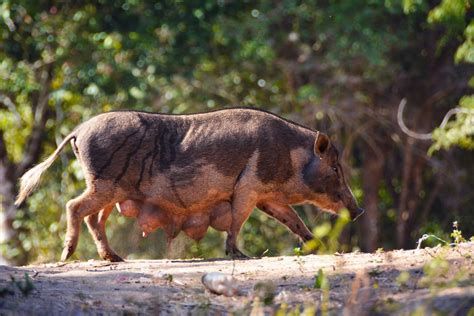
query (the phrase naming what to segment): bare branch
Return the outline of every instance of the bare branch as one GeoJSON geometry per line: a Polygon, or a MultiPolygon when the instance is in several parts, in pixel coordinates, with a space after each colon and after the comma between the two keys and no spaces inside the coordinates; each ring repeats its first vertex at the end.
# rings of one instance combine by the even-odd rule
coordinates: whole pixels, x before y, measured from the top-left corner
{"type": "Polygon", "coordinates": [[[3,130],[0,129],[0,166],[3,166],[7,168],[10,167],[11,163],[8,157],[4,140],[3,134],[3,130]]]}
{"type": "Polygon", "coordinates": [[[0,102],[4,104],[7,108],[9,111],[13,113],[17,122],[21,122],[21,117],[16,108],[16,106],[13,102],[8,96],[4,94],[0,94],[0,102]]]}
{"type": "Polygon", "coordinates": [[[47,119],[48,102],[50,97],[49,88],[52,77],[51,71],[52,67],[48,70],[43,72],[42,77],[42,82],[41,86],[43,87],[39,95],[35,111],[34,119],[34,123],[25,151],[24,157],[16,169],[16,176],[19,177],[37,161],[41,148],[41,139],[47,119]]]}
{"type": "MultiPolygon", "coordinates": [[[[0,193],[0,218],[4,216],[4,218],[11,219],[12,215],[16,208],[12,207],[14,199],[14,185],[15,181],[14,174],[14,165],[8,157],[4,140],[3,134],[3,130],[0,129],[0,193]]],[[[2,240],[2,236],[6,236],[1,234],[2,227],[0,230],[0,243],[2,240]]],[[[2,220],[0,219],[0,225],[2,225],[2,220]]]]}
{"type": "MultiPolygon", "coordinates": [[[[400,103],[398,108],[397,117],[398,124],[402,131],[409,136],[416,139],[423,140],[428,140],[432,139],[432,133],[421,133],[415,132],[409,129],[406,125],[403,120],[403,112],[405,108],[407,102],[405,98],[403,98],[400,103]]],[[[459,113],[474,114],[474,109],[466,109],[457,107],[448,111],[439,126],[439,128],[444,128],[452,116],[459,113]]]]}

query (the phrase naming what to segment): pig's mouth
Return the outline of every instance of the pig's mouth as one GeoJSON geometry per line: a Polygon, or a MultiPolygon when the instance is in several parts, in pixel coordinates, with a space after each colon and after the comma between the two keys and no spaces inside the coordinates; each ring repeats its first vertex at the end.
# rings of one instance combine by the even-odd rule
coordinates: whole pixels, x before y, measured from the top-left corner
{"type": "Polygon", "coordinates": [[[322,205],[315,203],[311,203],[315,206],[320,210],[324,212],[328,213],[337,217],[340,215],[339,211],[345,208],[349,210],[350,218],[353,222],[357,220],[359,217],[365,213],[365,210],[359,207],[351,208],[345,206],[339,203],[338,203],[336,207],[328,207],[328,205],[324,205],[323,207],[322,205]]]}
{"type": "Polygon", "coordinates": [[[351,209],[349,210],[352,221],[356,221],[360,216],[364,214],[365,210],[359,207],[354,208],[356,209],[351,209]]]}
{"type": "Polygon", "coordinates": [[[349,210],[350,217],[352,221],[356,220],[366,211],[358,206],[355,202],[351,202],[348,206],[342,201],[333,202],[327,195],[323,194],[316,197],[318,198],[312,201],[307,201],[315,206],[320,210],[333,215],[339,216],[339,211],[345,208],[349,210]]]}
{"type": "MultiPolygon", "coordinates": [[[[350,217],[351,221],[355,222],[360,216],[364,214],[365,210],[361,208],[357,207],[355,211],[353,210],[349,210],[350,217]]],[[[317,205],[314,206],[318,207],[321,210],[325,212],[335,216],[338,217],[340,216],[339,212],[332,209],[327,208],[323,208],[317,205]]],[[[346,207],[343,207],[338,210],[340,210],[346,207]]]]}
{"type": "Polygon", "coordinates": [[[318,194],[314,200],[308,201],[312,204],[321,210],[325,212],[337,215],[339,210],[345,207],[345,206],[342,201],[335,201],[330,198],[327,194],[318,194]]]}

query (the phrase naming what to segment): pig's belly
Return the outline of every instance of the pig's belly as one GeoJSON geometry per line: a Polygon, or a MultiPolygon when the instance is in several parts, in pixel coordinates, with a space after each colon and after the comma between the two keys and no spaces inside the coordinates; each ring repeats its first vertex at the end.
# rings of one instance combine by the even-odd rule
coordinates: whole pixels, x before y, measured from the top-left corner
{"type": "Polygon", "coordinates": [[[175,225],[175,221],[172,216],[171,216],[160,208],[152,204],[144,202],[131,200],[128,200],[117,203],[117,208],[120,214],[127,217],[136,217],[138,222],[139,226],[143,232],[144,237],[159,228],[162,228],[166,230],[173,230],[175,225]]]}
{"type": "Polygon", "coordinates": [[[174,238],[182,230],[191,238],[198,241],[204,237],[209,226],[221,231],[229,231],[231,223],[231,204],[227,201],[219,201],[209,205],[201,209],[194,209],[185,213],[180,212],[178,213],[169,211],[151,203],[129,200],[118,203],[118,209],[121,214],[128,217],[136,217],[139,225],[145,236],[159,228],[163,229],[169,238],[174,238]]]}

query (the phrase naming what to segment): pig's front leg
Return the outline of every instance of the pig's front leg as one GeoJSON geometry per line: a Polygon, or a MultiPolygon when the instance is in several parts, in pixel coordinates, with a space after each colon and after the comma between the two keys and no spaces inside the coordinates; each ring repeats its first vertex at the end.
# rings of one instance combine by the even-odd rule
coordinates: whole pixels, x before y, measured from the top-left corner
{"type": "Polygon", "coordinates": [[[307,227],[302,220],[291,206],[279,204],[271,202],[266,202],[256,205],[259,209],[276,219],[291,230],[291,231],[297,235],[305,242],[313,239],[314,237],[310,230],[307,227]]]}
{"type": "Polygon", "coordinates": [[[239,250],[236,245],[237,237],[243,225],[248,218],[252,212],[255,206],[255,200],[251,199],[250,194],[245,194],[245,192],[236,192],[233,199],[231,213],[232,211],[232,220],[230,228],[227,232],[228,233],[226,241],[226,254],[230,255],[234,258],[250,258],[239,250]]]}

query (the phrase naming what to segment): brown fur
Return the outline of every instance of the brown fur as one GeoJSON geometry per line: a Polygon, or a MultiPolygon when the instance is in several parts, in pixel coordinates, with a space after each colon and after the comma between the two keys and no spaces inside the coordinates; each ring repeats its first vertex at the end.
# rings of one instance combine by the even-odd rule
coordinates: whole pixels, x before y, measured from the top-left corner
{"type": "Polygon", "coordinates": [[[42,174],[52,163],[69,139],[85,174],[87,189],[83,194],[67,203],[67,232],[61,260],[66,260],[74,251],[77,245],[80,224],[84,217],[102,258],[114,261],[122,259],[110,249],[105,233],[105,222],[116,202],[121,213],[126,216],[136,217],[145,234],[160,228],[165,230],[169,238],[173,238],[182,230],[193,239],[200,240],[210,226],[228,233],[226,244],[227,252],[238,256],[243,254],[236,248],[236,238],[242,226],[256,205],[275,218],[304,240],[312,239],[312,234],[289,205],[305,203],[312,203],[327,211],[334,212],[345,206],[355,215],[360,212],[340,168],[337,151],[326,135],[303,127],[263,111],[239,108],[191,115],[167,115],[128,111],[104,113],[93,118],[77,127],[47,160],[29,171],[22,178],[17,204],[21,203],[36,187],[42,174]]]}

